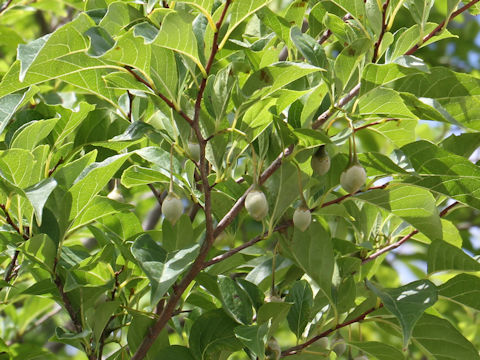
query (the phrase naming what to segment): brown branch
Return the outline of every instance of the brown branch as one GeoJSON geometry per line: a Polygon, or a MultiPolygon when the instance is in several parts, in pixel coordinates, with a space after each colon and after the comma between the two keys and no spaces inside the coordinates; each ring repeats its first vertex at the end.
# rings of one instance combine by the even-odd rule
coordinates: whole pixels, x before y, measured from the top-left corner
{"type": "Polygon", "coordinates": [[[217,30],[214,36],[211,53],[206,68],[207,76],[202,80],[197,97],[193,121],[189,121],[196,135],[200,148],[200,160],[199,165],[200,175],[203,186],[205,206],[204,206],[206,229],[206,235],[199,254],[191,266],[188,272],[181,281],[174,289],[172,294],[165,305],[159,317],[150,329],[133,356],[131,360],[139,360],[144,358],[157,337],[168,322],[175,310],[176,306],[185,290],[203,268],[203,263],[212,245],[215,238],[214,233],[213,220],[211,204],[211,188],[208,182],[208,175],[209,167],[205,156],[206,142],[202,135],[199,123],[200,111],[208,74],[213,64],[215,56],[218,50],[218,33],[232,0],[227,0],[220,18],[216,25],[217,30]]]}
{"type": "Polygon", "coordinates": [[[420,43],[415,45],[409,50],[404,54],[406,55],[411,55],[416,51],[424,44],[438,33],[444,28],[446,24],[452,20],[457,16],[461,14],[480,1],[480,0],[473,0],[456,11],[451,14],[449,18],[442,21],[434,30],[424,37],[420,43]]]}
{"type": "Polygon", "coordinates": [[[387,25],[386,16],[387,10],[390,0],[386,0],[386,1],[383,6],[382,11],[382,26],[378,41],[375,44],[374,49],[374,53],[372,61],[372,64],[376,62],[378,58],[378,52],[385,33],[386,31],[387,25]]]}
{"type": "MultiPolygon", "coordinates": [[[[4,280],[9,283],[15,276],[18,270],[17,267],[17,262],[20,251],[16,249],[14,253],[10,262],[5,271],[4,276],[4,280]]],[[[29,236],[22,232],[21,232],[19,228],[13,220],[10,215],[4,204],[0,204],[0,208],[4,213],[5,219],[10,226],[12,226],[15,231],[22,236],[24,240],[29,240],[29,236]]],[[[25,227],[24,230],[28,231],[28,227],[25,227]]]]}
{"type": "Polygon", "coordinates": [[[0,9],[0,14],[1,14],[7,10],[7,9],[10,5],[12,1],[13,0],[7,0],[2,6],[0,9]]]}
{"type": "MultiPolygon", "coordinates": [[[[268,234],[269,234],[267,230],[263,234],[259,235],[251,240],[250,240],[235,248],[233,248],[226,252],[213,258],[210,260],[204,263],[203,268],[205,268],[222,261],[234,255],[242,250],[251,246],[267,238],[268,234]]],[[[272,231],[275,232],[281,231],[286,229],[293,225],[293,223],[291,220],[283,224],[276,226],[272,231]]]]}
{"type": "Polygon", "coordinates": [[[177,108],[174,103],[161,93],[155,90],[153,84],[151,84],[135,72],[132,67],[128,66],[124,66],[124,67],[128,72],[134,76],[136,80],[140,82],[146,86],[150,89],[159,97],[172,109],[178,113],[181,116],[191,125],[192,125],[193,121],[187,114],[180,109],[177,108]]]}
{"type": "Polygon", "coordinates": [[[315,336],[309,340],[304,343],[294,346],[286,350],[282,351],[281,358],[297,354],[310,345],[317,341],[321,338],[327,336],[333,332],[344,327],[357,323],[361,322],[365,319],[367,315],[384,306],[381,302],[378,307],[374,307],[366,311],[357,317],[344,323],[338,324],[334,327],[323,332],[315,336]]]}
{"type": "Polygon", "coordinates": [[[4,275],[4,279],[6,282],[10,282],[11,279],[15,277],[16,271],[17,273],[16,266],[17,262],[20,251],[19,250],[15,250],[14,255],[13,255],[9,265],[8,265],[4,275]]]}
{"type": "MultiPolygon", "coordinates": [[[[415,229],[408,234],[403,237],[398,241],[380,249],[362,260],[362,264],[367,263],[375,259],[383,254],[395,249],[399,247],[419,232],[419,230],[415,229]]],[[[440,217],[444,216],[453,208],[460,203],[456,201],[441,211],[439,215],[440,217]]]]}
{"type": "MultiPolygon", "coordinates": [[[[9,213],[4,204],[0,204],[0,209],[2,209],[5,215],[5,218],[8,224],[13,227],[16,232],[22,236],[24,240],[29,240],[29,236],[22,232],[21,232],[19,228],[16,224],[12,219],[9,213]]],[[[27,229],[29,228],[24,228],[27,229]]]]}
{"type": "Polygon", "coordinates": [[[56,170],[62,163],[63,165],[64,159],[62,158],[60,158],[58,162],[57,162],[53,168],[48,171],[48,177],[50,177],[56,170]]]}
{"type": "Polygon", "coordinates": [[[386,122],[396,121],[400,121],[400,119],[396,118],[386,118],[388,119],[379,120],[356,128],[355,127],[353,131],[356,132],[372,126],[378,125],[382,124],[386,122]]]}

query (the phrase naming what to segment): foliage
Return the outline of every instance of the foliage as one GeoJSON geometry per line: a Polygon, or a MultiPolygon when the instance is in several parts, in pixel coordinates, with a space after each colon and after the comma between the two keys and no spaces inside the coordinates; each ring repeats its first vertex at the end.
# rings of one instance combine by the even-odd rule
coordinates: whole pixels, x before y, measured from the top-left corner
{"type": "Polygon", "coordinates": [[[465,66],[477,24],[472,18],[480,11],[479,1],[355,0],[187,0],[172,1],[48,0],[7,0],[0,9],[1,58],[0,109],[0,261],[4,272],[0,285],[0,359],[173,359],[177,360],[242,359],[352,359],[364,355],[372,359],[480,359],[479,248],[472,239],[480,217],[480,169],[478,165],[480,78],[473,62],[465,66]],[[456,57],[447,54],[452,45],[460,49],[456,57]],[[297,208],[296,227],[291,219],[297,208]]]}

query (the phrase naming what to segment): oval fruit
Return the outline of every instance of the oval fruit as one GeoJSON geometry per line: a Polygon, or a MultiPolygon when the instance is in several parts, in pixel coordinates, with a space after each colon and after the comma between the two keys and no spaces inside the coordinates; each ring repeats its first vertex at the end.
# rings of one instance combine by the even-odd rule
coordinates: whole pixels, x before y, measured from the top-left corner
{"type": "Polygon", "coordinates": [[[311,222],[311,214],[309,210],[303,207],[301,207],[296,209],[293,215],[293,220],[294,226],[298,228],[300,231],[304,232],[309,226],[311,222]]]}
{"type": "Polygon", "coordinates": [[[200,158],[200,146],[199,144],[195,142],[189,141],[188,144],[188,152],[190,156],[195,162],[199,162],[200,158]]]}
{"type": "Polygon", "coordinates": [[[329,170],[331,165],[330,158],[326,152],[325,150],[325,146],[323,144],[318,151],[312,156],[311,161],[311,166],[315,173],[322,176],[326,174],[329,170]]]}
{"type": "Polygon", "coordinates": [[[268,213],[268,204],[265,195],[262,191],[258,190],[251,190],[247,195],[245,201],[245,207],[247,211],[251,217],[258,221],[262,220],[268,213]]]}
{"type": "Polygon", "coordinates": [[[359,164],[355,164],[350,166],[342,172],[340,179],[340,184],[347,192],[352,193],[356,192],[365,184],[366,180],[366,172],[364,168],[359,164]]]}
{"type": "Polygon", "coordinates": [[[170,192],[164,200],[162,204],[162,213],[166,219],[170,221],[173,226],[176,222],[181,216],[183,212],[183,204],[180,198],[174,193],[170,192]]]}
{"type": "Polygon", "coordinates": [[[119,187],[115,187],[107,196],[107,198],[112,199],[110,200],[120,201],[120,202],[124,201],[124,198],[121,192],[118,188],[119,187]]]}

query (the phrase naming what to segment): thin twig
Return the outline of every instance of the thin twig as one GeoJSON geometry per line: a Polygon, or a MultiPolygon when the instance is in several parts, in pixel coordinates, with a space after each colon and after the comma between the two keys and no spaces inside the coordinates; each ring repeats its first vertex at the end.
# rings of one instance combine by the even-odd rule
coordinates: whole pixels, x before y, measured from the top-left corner
{"type": "Polygon", "coordinates": [[[396,118],[386,118],[388,119],[383,119],[378,121],[372,122],[368,124],[358,127],[353,129],[353,132],[356,132],[376,125],[380,125],[387,122],[396,121],[400,121],[400,119],[396,118]]]}
{"type": "MultiPolygon", "coordinates": [[[[270,232],[266,231],[262,234],[257,236],[251,240],[246,242],[241,245],[213,258],[210,260],[204,263],[203,268],[205,268],[222,261],[234,255],[242,250],[247,248],[267,238],[270,232]]],[[[284,230],[292,226],[293,222],[291,220],[283,224],[276,226],[273,230],[273,232],[276,232],[284,230]]]]}
{"type": "Polygon", "coordinates": [[[452,13],[450,17],[449,18],[442,21],[434,30],[424,37],[420,43],[415,45],[409,50],[404,54],[407,55],[411,55],[416,51],[424,44],[442,30],[445,26],[447,22],[449,22],[454,19],[454,18],[467,10],[478,2],[480,1],[480,0],[473,0],[456,11],[452,13]]]}
{"type": "Polygon", "coordinates": [[[10,5],[13,0],[9,0],[5,2],[0,9],[0,14],[1,14],[7,10],[7,9],[10,5]]]}
{"type": "Polygon", "coordinates": [[[315,336],[309,340],[304,343],[297,345],[283,351],[282,350],[281,357],[285,357],[297,354],[298,353],[305,348],[319,340],[321,338],[327,336],[333,332],[344,327],[348,326],[352,324],[361,322],[365,319],[367,315],[384,306],[380,302],[379,306],[371,308],[363,313],[357,317],[344,323],[338,324],[334,327],[323,332],[315,336]]]}
{"type": "MultiPolygon", "coordinates": [[[[29,240],[29,236],[24,233],[25,232],[20,231],[19,227],[16,224],[12,219],[9,213],[4,204],[0,204],[0,209],[2,209],[5,215],[5,218],[8,224],[13,227],[16,232],[22,236],[24,240],[29,240]]],[[[24,228],[27,229],[29,228],[24,228]]]]}
{"type": "Polygon", "coordinates": [[[374,53],[372,61],[372,63],[373,63],[377,62],[379,49],[385,33],[386,31],[387,25],[386,16],[387,10],[390,0],[386,0],[386,1],[383,6],[382,11],[382,26],[378,41],[375,44],[374,49],[374,53]]]}
{"type": "Polygon", "coordinates": [[[172,109],[175,111],[181,116],[191,125],[192,125],[193,121],[189,116],[180,109],[176,107],[174,103],[161,93],[155,90],[153,85],[151,84],[140,76],[134,71],[132,67],[128,66],[123,67],[131,74],[135,77],[136,80],[142,83],[150,89],[159,97],[172,109]]]}
{"type": "MultiPolygon", "coordinates": [[[[380,249],[366,258],[362,260],[362,264],[368,263],[368,262],[372,261],[383,254],[395,249],[399,247],[419,232],[419,230],[415,229],[408,234],[403,237],[398,241],[380,249]]],[[[441,211],[439,215],[441,217],[445,216],[452,208],[460,203],[456,201],[441,211]]]]}

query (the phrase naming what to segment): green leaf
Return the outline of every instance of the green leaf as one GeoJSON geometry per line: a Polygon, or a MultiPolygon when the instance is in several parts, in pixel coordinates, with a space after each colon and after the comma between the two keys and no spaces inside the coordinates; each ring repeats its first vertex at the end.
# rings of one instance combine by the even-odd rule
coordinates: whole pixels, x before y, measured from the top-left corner
{"type": "Polygon", "coordinates": [[[95,337],[95,341],[99,341],[103,331],[107,325],[111,316],[115,314],[120,304],[120,300],[115,300],[111,301],[107,301],[99,305],[95,310],[92,316],[92,325],[94,337],[95,337]]]}
{"type": "Polygon", "coordinates": [[[389,345],[381,342],[371,341],[367,341],[363,342],[349,342],[348,345],[355,347],[368,354],[378,359],[385,360],[404,360],[405,358],[404,354],[400,350],[389,345]]]}
{"type": "Polygon", "coordinates": [[[320,68],[325,69],[328,65],[327,59],[323,47],[314,40],[313,38],[306,34],[303,34],[299,28],[294,26],[290,31],[290,36],[293,42],[300,52],[305,58],[309,63],[320,68]]]}
{"type": "Polygon", "coordinates": [[[359,113],[363,115],[378,115],[382,117],[387,117],[413,119],[418,118],[408,109],[399,93],[391,89],[387,88],[378,87],[368,92],[359,98],[358,107],[359,113]]]}
{"type": "Polygon", "coordinates": [[[430,192],[424,189],[401,184],[395,184],[383,189],[374,189],[358,195],[352,198],[361,200],[382,208],[401,218],[433,240],[442,240],[442,235],[441,222],[434,198],[430,192]]]}
{"type": "Polygon", "coordinates": [[[16,111],[23,106],[38,92],[38,87],[32,86],[25,91],[21,91],[16,93],[6,95],[0,98],[0,134],[1,134],[16,111]]]}
{"type": "Polygon", "coordinates": [[[243,21],[263,7],[269,4],[273,0],[244,0],[242,1],[234,1],[229,10],[231,16],[230,20],[228,24],[228,28],[219,45],[219,48],[222,49],[232,33],[243,21]]]}
{"type": "Polygon", "coordinates": [[[131,154],[123,154],[108,158],[101,162],[94,163],[87,166],[76,179],[73,185],[67,193],[65,201],[71,201],[69,220],[74,220],[76,216],[82,212],[89,204],[93,198],[108,182],[131,154]]]}
{"type": "Polygon", "coordinates": [[[450,197],[476,209],[480,209],[480,171],[479,167],[473,164],[464,157],[453,154],[427,141],[421,140],[406,145],[400,149],[411,163],[416,172],[415,176],[405,178],[403,182],[419,186],[450,197]]]}
{"type": "Polygon", "coordinates": [[[343,49],[340,53],[335,59],[334,68],[336,79],[340,84],[339,89],[343,90],[362,59],[364,54],[371,48],[372,43],[371,39],[365,38],[359,38],[350,45],[343,49]]]}
{"type": "Polygon", "coordinates": [[[43,209],[46,202],[48,198],[57,185],[57,182],[52,178],[47,178],[36,184],[26,189],[25,190],[25,194],[28,199],[32,205],[34,209],[38,226],[41,226],[42,220],[43,209]]]}
{"type": "Polygon", "coordinates": [[[267,341],[267,337],[268,327],[266,323],[261,325],[243,326],[239,326],[234,329],[235,336],[260,360],[265,360],[265,345],[267,341]]]}
{"type": "MultiPolygon", "coordinates": [[[[132,354],[136,351],[155,322],[155,320],[142,314],[134,313],[132,319],[130,326],[128,327],[127,340],[130,350],[132,354]]],[[[148,351],[145,358],[149,360],[153,360],[157,359],[163,355],[163,349],[169,346],[169,341],[167,332],[165,328],[155,340],[153,344],[148,351]]]]}
{"type": "Polygon", "coordinates": [[[257,323],[260,325],[267,323],[269,323],[269,335],[273,334],[280,325],[285,319],[288,315],[289,311],[293,304],[284,302],[269,302],[264,304],[258,309],[257,316],[257,323]]]}
{"type": "Polygon", "coordinates": [[[220,275],[217,280],[218,287],[220,292],[223,308],[232,318],[238,322],[246,325],[251,323],[253,316],[253,305],[246,291],[239,286],[236,282],[229,277],[220,275]]]}
{"type": "Polygon", "coordinates": [[[331,297],[331,285],[334,268],[334,256],[331,238],[327,231],[317,222],[312,222],[307,231],[303,232],[295,228],[290,250],[298,266],[308,274],[320,287],[327,297],[331,297]]]}
{"type": "Polygon", "coordinates": [[[408,92],[420,98],[426,98],[435,99],[453,118],[464,126],[476,130],[480,130],[480,114],[478,104],[480,101],[480,79],[468,74],[458,73],[444,67],[436,67],[431,69],[430,73],[416,74],[405,77],[396,81],[394,85],[395,89],[402,92],[408,92]]]}
{"type": "MultiPolygon", "coordinates": [[[[151,304],[156,304],[181,274],[186,271],[193,262],[198,254],[200,246],[196,244],[188,248],[167,254],[167,258],[163,259],[162,252],[158,249],[155,254],[151,254],[142,250],[142,247],[145,241],[144,237],[149,235],[145,234],[137,238],[132,248],[132,252],[139,265],[145,273],[149,279],[152,287],[150,299],[151,304]]],[[[151,248],[155,248],[152,244],[151,248]]]]}
{"type": "Polygon", "coordinates": [[[146,185],[161,181],[166,182],[170,181],[168,175],[164,174],[159,171],[148,168],[142,167],[137,165],[133,165],[128,168],[122,173],[121,182],[125,187],[130,188],[141,185],[146,185]]]}
{"type": "Polygon", "coordinates": [[[412,334],[413,339],[421,345],[425,349],[436,359],[440,360],[457,359],[467,359],[476,360],[480,359],[477,349],[448,321],[428,314],[424,314],[417,323],[412,334]]]}
{"type": "Polygon", "coordinates": [[[480,310],[480,279],[478,276],[467,274],[459,274],[448,281],[439,287],[439,296],[446,298],[453,302],[465,305],[476,310],[480,310]]]}
{"type": "Polygon", "coordinates": [[[431,273],[446,270],[475,271],[480,271],[480,263],[468,255],[460,249],[443,241],[435,241],[429,246],[428,253],[428,259],[427,263],[428,267],[428,273],[431,273]]]}
{"type": "Polygon", "coordinates": [[[370,63],[363,69],[360,93],[362,95],[380,86],[384,86],[396,80],[409,75],[417,74],[423,72],[428,72],[428,69],[424,63],[419,59],[413,56],[405,56],[397,59],[394,63],[384,64],[376,64],[370,63]]]}
{"type": "Polygon", "coordinates": [[[109,198],[97,195],[93,198],[88,207],[76,217],[75,221],[71,224],[69,232],[71,233],[80,228],[103,217],[114,214],[131,210],[135,207],[131,204],[125,203],[121,203],[117,201],[109,199],[109,198]]]}
{"type": "Polygon", "coordinates": [[[434,0],[406,0],[404,5],[410,12],[414,21],[419,24],[422,30],[423,30],[425,26],[429,16],[430,11],[434,4],[434,0]]]}
{"type": "Polygon", "coordinates": [[[388,289],[380,290],[367,280],[367,287],[374,292],[382,301],[384,305],[391,313],[397,317],[401,325],[403,333],[403,343],[405,348],[408,344],[413,328],[426,309],[433,305],[437,300],[437,288],[433,283],[428,280],[419,280],[395,289],[388,289]]]}
{"type": "Polygon", "coordinates": [[[230,353],[242,349],[242,343],[235,337],[234,330],[238,325],[235,321],[225,314],[224,310],[218,309],[204,313],[196,319],[192,326],[190,331],[189,344],[190,349],[196,360],[212,360],[219,359],[220,352],[226,352],[230,353]]]}
{"type": "Polygon", "coordinates": [[[287,318],[289,326],[298,339],[302,338],[302,334],[306,327],[312,316],[313,297],[313,293],[311,288],[307,281],[301,280],[294,283],[286,297],[285,301],[293,304],[288,313],[287,318]]]}
{"type": "Polygon", "coordinates": [[[194,360],[194,357],[193,357],[189,348],[183,346],[177,345],[172,345],[161,349],[161,354],[160,352],[159,357],[160,355],[162,360],[194,360]]]}
{"type": "Polygon", "coordinates": [[[323,71],[317,67],[304,63],[297,63],[284,61],[272,64],[257,71],[250,76],[243,86],[242,91],[245,96],[250,96],[261,97],[264,99],[269,95],[282,88],[294,81],[314,72],[323,71]],[[255,95],[255,91],[260,91],[255,95]]]}
{"type": "Polygon", "coordinates": [[[185,21],[180,14],[172,10],[165,17],[162,22],[162,25],[153,43],[155,45],[169,49],[189,57],[200,69],[205,77],[206,73],[204,67],[200,61],[198,51],[197,42],[192,29],[192,24],[185,21]]]}
{"type": "Polygon", "coordinates": [[[44,234],[40,234],[34,236],[22,245],[23,253],[31,260],[39,264],[44,268],[50,272],[53,268],[54,264],[57,254],[57,246],[54,242],[48,235],[44,234]]]}
{"type": "Polygon", "coordinates": [[[12,65],[0,84],[0,97],[4,96],[33,85],[57,78],[75,85],[90,92],[98,95],[110,102],[113,106],[118,107],[117,97],[113,91],[106,88],[105,83],[101,80],[101,76],[107,73],[107,68],[112,66],[99,59],[88,56],[86,52],[90,43],[83,33],[95,25],[88,15],[81,13],[75,20],[59,28],[47,38],[45,43],[41,47],[35,46],[36,53],[29,55],[26,59],[21,59],[12,65]]]}

